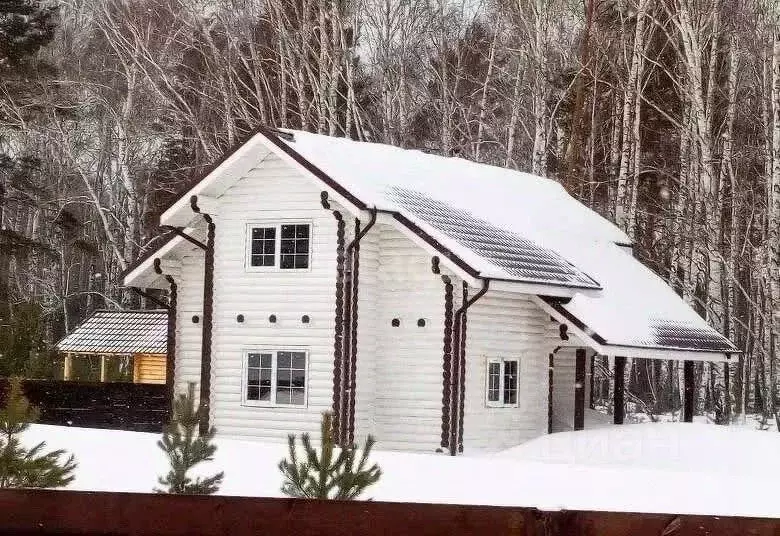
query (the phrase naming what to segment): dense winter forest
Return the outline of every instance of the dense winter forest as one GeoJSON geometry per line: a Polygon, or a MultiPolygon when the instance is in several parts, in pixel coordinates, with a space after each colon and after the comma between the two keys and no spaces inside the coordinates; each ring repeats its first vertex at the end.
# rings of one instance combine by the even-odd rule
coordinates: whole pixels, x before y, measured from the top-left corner
{"type": "MultiPolygon", "coordinates": [[[[295,128],[430,151],[528,171],[560,181],[571,194],[621,226],[636,240],[635,254],[669,282],[713,324],[745,350],[730,366],[697,364],[698,410],[721,423],[749,411],[776,420],[777,355],[780,309],[780,12],[770,0],[0,0],[0,374],[53,375],[50,345],[97,307],[140,307],[139,297],[121,287],[121,270],[155,241],[157,213],[172,195],[258,124],[295,128]]],[[[679,409],[680,363],[635,360],[630,367],[628,400],[650,416],[679,409]]],[[[596,383],[595,403],[607,400],[608,381],[596,383]]],[[[596,369],[606,380],[611,372],[599,359],[596,369]]]]}

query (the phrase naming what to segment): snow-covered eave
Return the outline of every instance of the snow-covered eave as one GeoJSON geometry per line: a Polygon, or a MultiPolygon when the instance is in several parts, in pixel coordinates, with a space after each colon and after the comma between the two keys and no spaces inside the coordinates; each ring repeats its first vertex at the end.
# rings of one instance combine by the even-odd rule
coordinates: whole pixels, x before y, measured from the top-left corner
{"type": "MultiPolygon", "coordinates": [[[[125,287],[148,288],[169,289],[169,284],[163,275],[159,274],[155,268],[155,263],[159,262],[167,264],[162,268],[165,273],[178,276],[178,259],[175,254],[182,248],[190,245],[188,241],[180,235],[176,235],[151,252],[143,260],[126,272],[123,277],[123,283],[125,287]]],[[[182,231],[191,236],[195,230],[194,228],[186,228],[182,231]]]]}
{"type": "Polygon", "coordinates": [[[535,303],[558,322],[567,325],[568,329],[584,343],[601,355],[610,356],[621,356],[631,358],[636,358],[689,361],[727,362],[742,352],[734,348],[723,350],[696,349],[665,346],[638,345],[613,343],[606,340],[588,326],[584,319],[577,318],[562,307],[558,306],[546,296],[537,295],[532,298],[535,303]]]}

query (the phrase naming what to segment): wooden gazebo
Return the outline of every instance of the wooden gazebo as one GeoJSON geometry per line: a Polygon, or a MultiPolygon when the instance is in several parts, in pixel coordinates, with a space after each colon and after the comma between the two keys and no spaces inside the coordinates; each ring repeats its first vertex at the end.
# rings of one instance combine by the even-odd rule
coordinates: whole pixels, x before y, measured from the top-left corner
{"type": "Polygon", "coordinates": [[[57,344],[57,349],[64,357],[63,379],[68,380],[72,379],[74,358],[100,357],[100,382],[107,381],[108,359],[120,357],[132,357],[133,383],[151,383],[162,384],[166,383],[168,312],[164,310],[136,310],[118,311],[98,310],[90,317],[57,344]]]}

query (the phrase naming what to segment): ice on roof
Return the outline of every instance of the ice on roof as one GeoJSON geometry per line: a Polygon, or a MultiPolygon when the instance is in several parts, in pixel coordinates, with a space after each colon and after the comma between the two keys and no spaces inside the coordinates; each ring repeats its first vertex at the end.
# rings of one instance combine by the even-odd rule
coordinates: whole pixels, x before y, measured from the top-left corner
{"type": "Polygon", "coordinates": [[[64,352],[72,352],[118,354],[133,354],[137,353],[164,354],[167,350],[167,332],[168,312],[161,310],[138,310],[136,311],[97,311],[66,337],[57,344],[57,350],[64,352]]]}

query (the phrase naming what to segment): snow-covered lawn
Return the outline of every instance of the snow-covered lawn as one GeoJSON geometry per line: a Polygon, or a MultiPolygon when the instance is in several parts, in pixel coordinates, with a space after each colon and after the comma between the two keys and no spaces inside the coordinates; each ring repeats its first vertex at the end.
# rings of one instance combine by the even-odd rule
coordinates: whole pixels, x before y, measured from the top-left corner
{"type": "MultiPolygon", "coordinates": [[[[384,501],[478,504],[535,507],[546,509],[567,509],[704,514],[767,517],[780,517],[780,502],[773,490],[780,479],[780,464],[772,463],[780,452],[780,434],[698,424],[665,423],[629,425],[582,432],[566,432],[540,438],[500,453],[475,457],[376,451],[372,457],[381,466],[384,475],[367,496],[384,501]]],[[[167,471],[166,460],[155,444],[159,436],[154,434],[35,425],[25,435],[25,443],[46,440],[49,448],[64,448],[75,454],[79,465],[71,489],[140,492],[151,492],[157,476],[167,471]]],[[[216,459],[203,468],[203,472],[226,471],[220,494],[250,496],[280,496],[281,477],[276,465],[286,454],[286,445],[219,438],[216,459]]]]}

